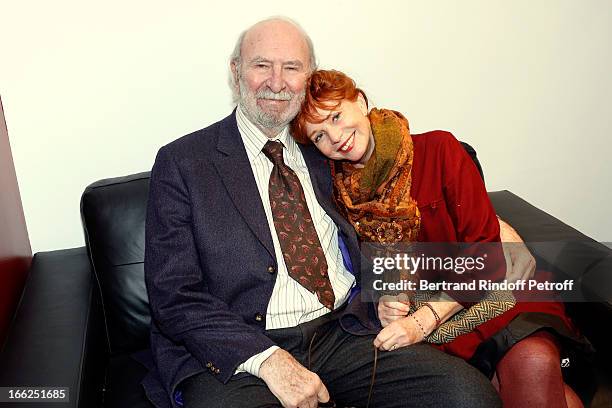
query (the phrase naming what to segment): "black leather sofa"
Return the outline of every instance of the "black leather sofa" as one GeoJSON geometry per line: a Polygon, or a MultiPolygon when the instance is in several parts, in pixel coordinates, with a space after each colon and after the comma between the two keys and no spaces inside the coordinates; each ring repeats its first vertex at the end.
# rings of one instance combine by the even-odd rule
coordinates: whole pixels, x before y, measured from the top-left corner
{"type": "MultiPolygon", "coordinates": [[[[0,386],[61,386],[70,388],[70,403],[46,403],[37,406],[54,407],[152,407],[139,384],[147,370],[129,356],[133,353],[148,348],[149,311],[143,271],[145,213],[150,173],[140,174],[98,181],[87,187],[82,197],[81,211],[87,247],[37,253],[34,257],[32,267],[15,319],[0,355],[0,386]]],[[[508,191],[490,192],[491,199],[499,215],[510,222],[529,243],[557,242],[553,245],[534,245],[532,249],[538,261],[554,265],[560,275],[575,280],[593,302],[568,304],[568,311],[597,350],[593,364],[572,377],[574,385],[587,407],[612,407],[612,372],[607,327],[612,321],[612,250],[588,237],[535,207],[508,191]]],[[[4,404],[0,402],[0,406],[15,407],[31,405],[18,403],[4,404]]]]}

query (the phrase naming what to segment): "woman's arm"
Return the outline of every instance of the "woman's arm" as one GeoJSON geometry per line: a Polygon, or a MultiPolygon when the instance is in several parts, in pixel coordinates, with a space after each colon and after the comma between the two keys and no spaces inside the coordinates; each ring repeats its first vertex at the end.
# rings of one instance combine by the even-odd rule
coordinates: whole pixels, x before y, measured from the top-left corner
{"type": "MultiPolygon", "coordinates": [[[[429,310],[429,313],[423,313],[423,317],[426,321],[428,327],[432,327],[430,333],[438,326],[446,321],[463,308],[461,304],[455,301],[443,292],[433,296],[428,302],[430,306],[424,306],[425,309],[429,310]]],[[[401,294],[397,296],[383,296],[379,301],[377,310],[379,319],[383,327],[386,327],[395,321],[403,318],[408,315],[410,308],[410,303],[407,296],[401,294]]],[[[422,307],[417,310],[424,309],[422,307]]]]}
{"type": "Polygon", "coordinates": [[[429,334],[440,325],[445,322],[458,312],[463,309],[462,305],[454,300],[444,292],[439,292],[430,299],[427,303],[430,306],[422,306],[417,310],[426,309],[423,311],[428,311],[431,316],[427,321],[432,325],[431,318],[433,316],[435,326],[433,328],[428,334],[429,334]]]}
{"type": "Polygon", "coordinates": [[[406,315],[409,306],[406,301],[398,301],[396,297],[390,297],[379,302],[378,309],[379,315],[383,328],[374,341],[374,345],[381,350],[392,350],[421,342],[439,326],[463,308],[457,301],[448,300],[447,294],[442,293],[436,296],[426,305],[422,306],[410,315],[406,315]]]}
{"type": "Polygon", "coordinates": [[[378,313],[383,329],[378,335],[374,342],[375,346],[383,350],[390,350],[414,344],[422,341],[440,325],[446,321],[463,308],[461,304],[453,300],[442,292],[432,297],[428,304],[421,307],[409,316],[409,304],[407,297],[397,296],[384,296],[378,303],[378,313]]]}

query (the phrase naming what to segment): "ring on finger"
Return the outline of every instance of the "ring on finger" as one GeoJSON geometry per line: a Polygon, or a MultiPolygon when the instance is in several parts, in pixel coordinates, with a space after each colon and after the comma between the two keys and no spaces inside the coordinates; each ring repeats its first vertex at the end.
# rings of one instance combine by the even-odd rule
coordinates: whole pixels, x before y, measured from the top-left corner
{"type": "Polygon", "coordinates": [[[392,351],[397,349],[398,348],[397,344],[394,344],[391,348],[390,350],[392,351]]]}

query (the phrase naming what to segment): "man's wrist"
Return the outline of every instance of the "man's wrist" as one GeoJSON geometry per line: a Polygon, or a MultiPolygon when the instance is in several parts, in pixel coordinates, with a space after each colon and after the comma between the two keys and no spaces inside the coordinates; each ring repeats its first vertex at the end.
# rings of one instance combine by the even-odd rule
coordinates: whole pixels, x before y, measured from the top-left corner
{"type": "Polygon", "coordinates": [[[259,378],[261,378],[259,373],[262,365],[275,351],[279,350],[279,346],[272,346],[262,352],[255,355],[251,357],[239,366],[235,373],[236,374],[240,372],[246,372],[259,378]]]}
{"type": "Polygon", "coordinates": [[[284,350],[277,347],[262,363],[259,368],[258,377],[265,381],[269,373],[274,371],[278,369],[278,365],[281,360],[285,357],[290,356],[290,354],[284,350]]]}

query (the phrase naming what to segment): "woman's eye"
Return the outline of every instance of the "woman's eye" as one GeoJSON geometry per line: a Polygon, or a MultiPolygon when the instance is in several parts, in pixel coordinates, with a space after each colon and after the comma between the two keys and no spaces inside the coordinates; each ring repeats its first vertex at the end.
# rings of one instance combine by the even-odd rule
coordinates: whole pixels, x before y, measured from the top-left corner
{"type": "Polygon", "coordinates": [[[315,144],[319,142],[323,136],[323,133],[319,133],[317,134],[316,134],[313,140],[313,144],[314,142],[315,144]]]}
{"type": "Polygon", "coordinates": [[[339,120],[340,116],[340,112],[335,113],[332,117],[332,121],[334,122],[337,122],[339,120]]]}

